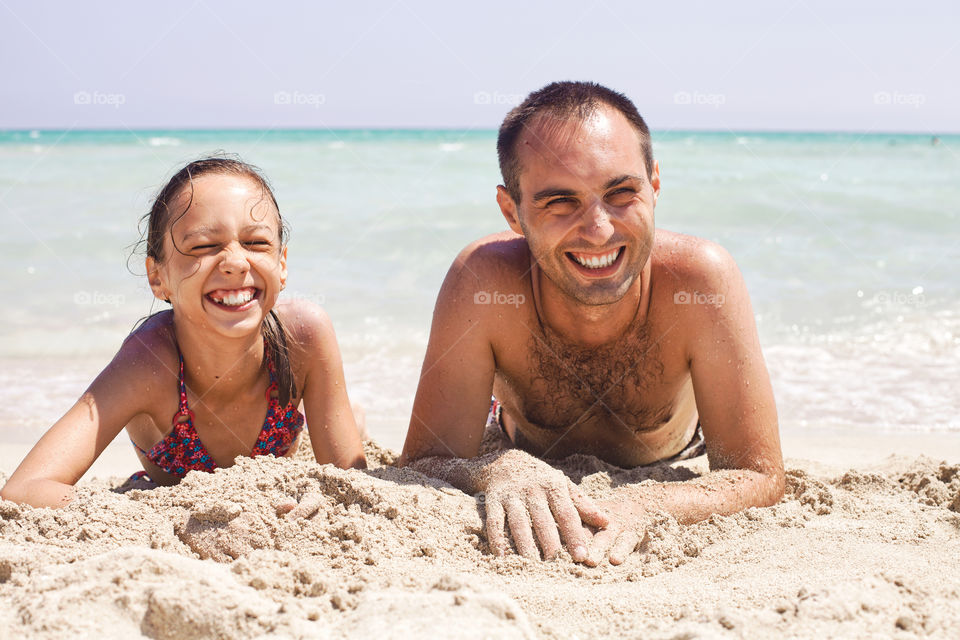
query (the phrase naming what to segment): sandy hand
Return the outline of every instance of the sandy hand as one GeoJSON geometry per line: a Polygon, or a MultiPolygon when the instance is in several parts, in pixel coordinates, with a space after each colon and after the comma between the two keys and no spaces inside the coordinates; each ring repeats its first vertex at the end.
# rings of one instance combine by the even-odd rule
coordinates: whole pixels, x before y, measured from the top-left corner
{"type": "Polygon", "coordinates": [[[283,500],[275,505],[276,511],[278,515],[285,515],[285,519],[289,521],[301,518],[308,518],[312,516],[319,510],[323,503],[323,494],[318,492],[306,494],[299,503],[292,499],[283,500]]]}
{"type": "Polygon", "coordinates": [[[509,526],[517,551],[527,558],[540,559],[537,541],[546,559],[555,558],[561,548],[561,540],[577,563],[588,560],[589,533],[583,527],[584,523],[594,527],[605,527],[608,522],[607,516],[560,471],[524,452],[515,449],[504,452],[488,463],[484,471],[484,497],[487,537],[492,553],[503,556],[509,548],[505,533],[505,524],[509,526]]]}
{"type": "Polygon", "coordinates": [[[616,499],[612,500],[598,501],[598,507],[610,516],[606,526],[595,533],[591,541],[588,556],[584,562],[589,566],[598,566],[606,556],[611,565],[618,565],[624,562],[629,555],[634,552],[644,539],[651,518],[642,506],[629,500],[616,499]]]}

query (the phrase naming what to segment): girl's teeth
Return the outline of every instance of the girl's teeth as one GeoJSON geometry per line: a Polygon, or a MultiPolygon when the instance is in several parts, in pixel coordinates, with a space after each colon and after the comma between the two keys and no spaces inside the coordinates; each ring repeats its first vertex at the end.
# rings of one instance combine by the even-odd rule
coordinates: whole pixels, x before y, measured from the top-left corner
{"type": "Polygon", "coordinates": [[[254,295],[254,291],[243,291],[241,292],[232,292],[221,298],[214,298],[218,303],[230,306],[239,306],[245,304],[251,300],[254,295]]]}

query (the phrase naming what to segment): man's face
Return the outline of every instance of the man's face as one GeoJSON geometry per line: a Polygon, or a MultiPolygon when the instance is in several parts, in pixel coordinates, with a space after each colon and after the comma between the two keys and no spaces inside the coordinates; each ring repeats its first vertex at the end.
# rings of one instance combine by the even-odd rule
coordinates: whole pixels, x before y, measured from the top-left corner
{"type": "Polygon", "coordinates": [[[654,208],[659,189],[659,172],[656,163],[648,180],[638,135],[623,115],[608,107],[601,107],[585,121],[540,118],[523,132],[516,143],[521,170],[519,183],[522,199],[518,206],[501,186],[498,190],[498,202],[512,228],[524,236],[543,273],[563,293],[581,304],[590,305],[612,304],[623,298],[649,259],[654,237],[654,208]]]}

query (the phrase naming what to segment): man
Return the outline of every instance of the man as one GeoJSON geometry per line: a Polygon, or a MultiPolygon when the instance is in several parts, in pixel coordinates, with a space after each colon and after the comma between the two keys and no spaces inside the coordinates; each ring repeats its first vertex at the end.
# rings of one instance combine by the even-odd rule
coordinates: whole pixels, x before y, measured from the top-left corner
{"type": "Polygon", "coordinates": [[[733,259],[718,244],[654,228],[654,209],[660,189],[659,166],[653,159],[648,128],[630,100],[594,83],[561,82],[535,92],[508,114],[499,131],[498,151],[504,184],[497,188],[497,202],[511,230],[472,242],[455,260],[441,289],[401,462],[471,493],[485,493],[486,531],[491,550],[500,556],[509,548],[503,525],[508,525],[517,551],[525,556],[553,558],[564,544],[575,561],[594,566],[606,558],[619,565],[639,544],[652,511],[666,511],[685,523],[777,502],[784,492],[784,479],[775,405],[745,284],[733,259]],[[616,487],[613,499],[595,504],[558,470],[543,461],[582,452],[625,468],[702,454],[704,442],[712,471],[692,481],[616,487]],[[512,446],[478,456],[492,392],[498,401],[490,414],[512,446]]]}

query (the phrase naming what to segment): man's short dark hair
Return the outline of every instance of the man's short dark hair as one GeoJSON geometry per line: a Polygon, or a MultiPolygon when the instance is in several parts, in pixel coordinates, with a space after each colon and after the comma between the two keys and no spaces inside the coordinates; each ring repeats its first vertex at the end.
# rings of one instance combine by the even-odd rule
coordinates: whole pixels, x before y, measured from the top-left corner
{"type": "Polygon", "coordinates": [[[627,119],[637,132],[646,167],[647,177],[651,176],[653,160],[649,129],[632,101],[624,95],[593,82],[562,81],[552,83],[530,94],[523,102],[508,113],[499,129],[497,147],[500,168],[506,189],[518,205],[521,200],[519,181],[521,169],[516,148],[516,142],[524,128],[539,116],[546,115],[563,120],[571,119],[582,122],[595,113],[600,106],[605,105],[617,110],[627,119]]]}

